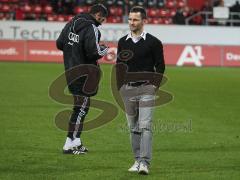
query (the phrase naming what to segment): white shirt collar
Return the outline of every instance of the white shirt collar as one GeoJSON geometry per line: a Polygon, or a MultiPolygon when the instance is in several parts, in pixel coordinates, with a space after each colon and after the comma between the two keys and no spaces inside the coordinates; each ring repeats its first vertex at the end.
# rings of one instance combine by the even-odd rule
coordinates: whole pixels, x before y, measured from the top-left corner
{"type": "MultiPolygon", "coordinates": [[[[146,36],[147,32],[145,31],[143,31],[139,37],[144,39],[145,40],[146,40],[146,36]]],[[[129,32],[127,37],[126,40],[130,39],[129,38],[133,39],[133,37],[131,33],[132,32],[129,32]]]]}

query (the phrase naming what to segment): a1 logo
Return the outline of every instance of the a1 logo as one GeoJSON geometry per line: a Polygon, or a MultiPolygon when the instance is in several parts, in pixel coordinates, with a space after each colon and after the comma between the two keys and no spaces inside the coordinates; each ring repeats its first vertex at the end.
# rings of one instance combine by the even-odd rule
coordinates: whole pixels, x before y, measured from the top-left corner
{"type": "Polygon", "coordinates": [[[202,47],[200,46],[185,46],[185,47],[179,59],[178,58],[177,66],[183,66],[185,64],[194,64],[196,66],[200,67],[202,66],[202,62],[200,61],[204,60],[204,56],[202,54],[202,47]]]}

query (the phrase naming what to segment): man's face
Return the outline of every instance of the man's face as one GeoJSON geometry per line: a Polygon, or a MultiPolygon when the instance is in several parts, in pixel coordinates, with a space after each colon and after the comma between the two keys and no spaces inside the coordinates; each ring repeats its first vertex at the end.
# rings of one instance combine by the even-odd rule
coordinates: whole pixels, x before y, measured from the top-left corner
{"type": "Polygon", "coordinates": [[[95,16],[96,20],[101,24],[105,21],[106,21],[106,17],[102,16],[101,13],[97,13],[95,16]]]}
{"type": "Polygon", "coordinates": [[[132,12],[130,13],[129,14],[128,22],[129,24],[130,30],[134,32],[138,31],[142,29],[145,22],[146,21],[142,19],[141,14],[140,12],[132,12]]]}

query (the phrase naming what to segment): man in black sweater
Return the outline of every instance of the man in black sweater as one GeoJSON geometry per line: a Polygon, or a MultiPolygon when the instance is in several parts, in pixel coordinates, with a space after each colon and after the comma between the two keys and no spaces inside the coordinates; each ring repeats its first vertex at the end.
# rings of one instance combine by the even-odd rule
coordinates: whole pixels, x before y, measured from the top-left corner
{"type": "Polygon", "coordinates": [[[144,8],[135,5],[130,11],[128,20],[130,29],[130,33],[119,40],[118,45],[118,53],[116,71],[117,85],[124,103],[127,120],[129,125],[132,148],[134,154],[135,162],[133,165],[128,171],[133,172],[137,172],[140,174],[149,174],[149,168],[152,152],[152,133],[151,129],[153,108],[155,100],[155,94],[160,85],[165,68],[162,42],[152,35],[144,31],[144,25],[146,22],[146,12],[144,8]]]}
{"type": "Polygon", "coordinates": [[[69,124],[68,132],[65,144],[63,148],[63,153],[68,154],[82,154],[87,153],[88,149],[82,145],[80,137],[83,127],[83,123],[86,116],[88,112],[90,104],[90,97],[96,94],[98,85],[100,78],[100,71],[97,60],[106,55],[108,48],[104,45],[99,45],[101,34],[97,27],[106,19],[108,12],[105,6],[101,4],[97,4],[92,6],[89,13],[84,14],[80,14],[76,16],[69,22],[65,26],[56,42],[57,48],[63,51],[65,72],[68,88],[71,94],[73,95],[74,103],[73,111],[70,119],[69,124]]]}

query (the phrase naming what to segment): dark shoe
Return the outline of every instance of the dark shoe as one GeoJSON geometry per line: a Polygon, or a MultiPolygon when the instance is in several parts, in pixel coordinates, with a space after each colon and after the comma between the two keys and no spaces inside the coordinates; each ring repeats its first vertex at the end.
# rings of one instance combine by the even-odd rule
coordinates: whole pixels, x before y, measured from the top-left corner
{"type": "Polygon", "coordinates": [[[87,148],[81,144],[80,146],[77,146],[77,150],[78,150],[85,153],[89,151],[88,148],[87,148]]]}
{"type": "Polygon", "coordinates": [[[69,149],[67,150],[63,150],[63,154],[72,154],[77,155],[86,154],[86,152],[76,149],[71,150],[73,149],[69,149]]]}
{"type": "Polygon", "coordinates": [[[149,171],[148,166],[142,163],[141,162],[139,168],[138,173],[144,175],[148,175],[149,173],[149,171]]]}

